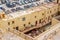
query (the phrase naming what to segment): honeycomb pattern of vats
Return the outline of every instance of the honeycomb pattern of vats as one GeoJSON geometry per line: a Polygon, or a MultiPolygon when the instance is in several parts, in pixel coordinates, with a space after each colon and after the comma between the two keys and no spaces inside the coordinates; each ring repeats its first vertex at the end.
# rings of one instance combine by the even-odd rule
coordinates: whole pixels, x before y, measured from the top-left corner
{"type": "Polygon", "coordinates": [[[40,0],[18,0],[19,1],[1,0],[1,4],[0,5],[2,5],[2,7],[1,8],[3,11],[8,11],[11,12],[12,11],[13,13],[14,11],[18,11],[18,10],[24,10],[28,8],[30,8],[35,6],[38,6],[40,4],[40,0]],[[6,10],[6,9],[10,9],[11,8],[11,11],[10,10],[6,10]],[[16,7],[15,10],[14,7],[16,7]],[[5,2],[6,4],[4,4],[5,2]],[[28,2],[28,3],[27,3],[28,2]],[[2,4],[3,4],[3,5],[2,4]],[[4,6],[4,7],[3,7],[4,6]],[[17,7],[16,6],[17,6],[17,7]],[[21,6],[21,7],[20,7],[21,6]],[[13,11],[12,10],[13,10],[13,11]]]}
{"type": "Polygon", "coordinates": [[[25,10],[29,8],[30,8],[41,5],[41,4],[46,3],[53,2],[53,0],[12,0],[14,1],[8,0],[1,0],[0,2],[1,2],[0,6],[1,4],[2,6],[1,9],[7,14],[12,13],[10,12],[15,12],[21,10],[25,10]],[[2,5],[2,4],[3,4],[4,5],[2,5]]]}

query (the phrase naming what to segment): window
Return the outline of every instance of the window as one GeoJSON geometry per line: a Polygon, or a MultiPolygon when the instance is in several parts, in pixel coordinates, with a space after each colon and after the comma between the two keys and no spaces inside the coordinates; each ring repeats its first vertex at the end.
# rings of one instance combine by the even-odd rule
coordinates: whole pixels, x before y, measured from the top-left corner
{"type": "Polygon", "coordinates": [[[32,24],[30,22],[27,24],[32,24]]]}
{"type": "Polygon", "coordinates": [[[12,24],[14,24],[14,21],[12,21],[12,24]]]}
{"type": "Polygon", "coordinates": [[[4,13],[3,15],[2,13],[3,19],[5,17],[4,13]]]}
{"type": "Polygon", "coordinates": [[[41,14],[44,15],[44,13],[41,14]]]}
{"type": "Polygon", "coordinates": [[[8,22],[8,25],[10,25],[10,22],[8,22]]]}
{"type": "Polygon", "coordinates": [[[25,27],[27,25],[24,24],[23,26],[25,27]]]}
{"type": "Polygon", "coordinates": [[[21,19],[23,20],[21,21],[25,21],[25,17],[21,19]]]}
{"type": "Polygon", "coordinates": [[[50,16],[55,17],[53,15],[50,16]]]}
{"type": "Polygon", "coordinates": [[[37,21],[36,20],[35,25],[37,25],[37,21]]]}
{"type": "Polygon", "coordinates": [[[17,25],[16,30],[18,30],[18,26],[17,25]]]}
{"type": "Polygon", "coordinates": [[[39,23],[41,23],[41,19],[40,18],[39,23]]]}

